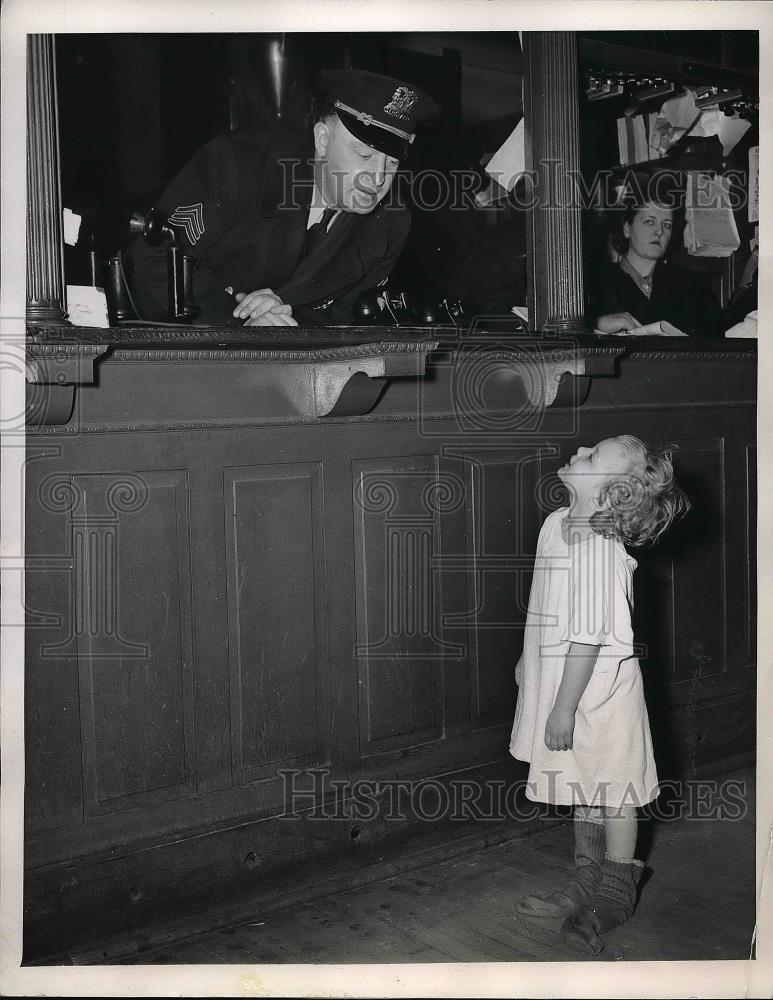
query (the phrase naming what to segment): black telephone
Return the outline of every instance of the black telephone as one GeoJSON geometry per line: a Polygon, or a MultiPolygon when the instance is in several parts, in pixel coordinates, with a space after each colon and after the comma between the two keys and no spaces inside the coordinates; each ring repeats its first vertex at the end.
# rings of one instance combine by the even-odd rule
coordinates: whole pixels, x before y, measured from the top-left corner
{"type": "Polygon", "coordinates": [[[177,236],[174,226],[169,225],[166,214],[161,209],[153,208],[144,216],[134,212],[129,225],[131,232],[140,234],[148,245],[157,247],[167,242],[168,316],[169,322],[178,322],[189,323],[200,314],[200,310],[195,304],[193,298],[193,270],[198,264],[197,258],[184,254],[177,241],[177,236]]]}
{"type": "Polygon", "coordinates": [[[439,300],[402,291],[394,291],[384,286],[363,292],[354,303],[354,322],[360,325],[390,325],[394,326],[443,325],[464,326],[464,312],[462,304],[459,300],[451,300],[447,297],[439,300]]]}

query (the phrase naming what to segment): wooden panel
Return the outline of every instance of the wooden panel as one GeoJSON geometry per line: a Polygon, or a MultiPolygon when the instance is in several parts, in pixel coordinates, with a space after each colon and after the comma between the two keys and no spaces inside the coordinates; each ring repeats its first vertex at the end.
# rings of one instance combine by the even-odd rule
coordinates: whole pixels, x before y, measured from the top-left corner
{"type": "Polygon", "coordinates": [[[86,814],[96,815],[135,807],[192,792],[193,710],[189,545],[187,523],[187,475],[182,469],[107,475],[80,475],[72,478],[76,501],[72,514],[74,641],[78,648],[83,749],[83,777],[86,814]]]}
{"type": "MultiPolygon", "coordinates": [[[[685,704],[674,709],[668,719],[668,733],[664,732],[663,718],[654,720],[653,735],[659,777],[661,781],[681,780],[699,774],[714,776],[749,761],[754,751],[756,723],[754,698],[745,692],[739,695],[723,694],[716,700],[699,701],[695,698],[688,699],[685,704]]],[[[694,690],[698,694],[699,688],[696,683],[694,690]]]]}
{"type": "Polygon", "coordinates": [[[513,448],[507,451],[468,453],[468,487],[471,500],[468,506],[469,603],[472,616],[470,678],[471,702],[471,728],[477,729],[511,721],[515,705],[514,667],[523,644],[523,627],[525,623],[538,534],[548,509],[543,510],[540,486],[543,475],[543,454],[554,454],[554,449],[513,448]]]}
{"type": "Polygon", "coordinates": [[[326,631],[323,598],[324,556],[321,523],[321,466],[312,464],[256,466],[225,469],[228,612],[229,618],[233,766],[235,783],[252,780],[266,773],[267,765],[317,753],[318,675],[326,631]]]}
{"type": "MultiPolygon", "coordinates": [[[[507,759],[506,740],[515,693],[513,678],[538,529],[547,512],[564,501],[550,486],[552,472],[575,446],[627,431],[657,442],[680,430],[677,474],[694,497],[697,514],[650,552],[638,552],[637,603],[654,626],[640,631],[652,648],[645,669],[658,766],[665,779],[709,771],[753,752],[754,672],[744,666],[744,606],[751,606],[751,509],[754,370],[746,357],[624,359],[614,377],[595,379],[588,406],[544,411],[537,428],[460,428],[452,369],[434,369],[419,412],[416,381],[396,378],[372,415],[356,420],[300,421],[277,403],[278,388],[258,393],[243,362],[157,362],[148,350],[140,362],[105,360],[99,383],[79,391],[81,424],[32,434],[67,481],[85,483],[88,516],[43,508],[37,498],[35,462],[29,466],[27,551],[47,563],[27,573],[30,625],[27,693],[27,928],[34,927],[41,950],[77,937],[86,940],[110,921],[125,927],[160,920],[164,911],[222,891],[224,900],[292,874],[299,879],[364,844],[373,852],[422,825],[413,810],[403,825],[378,817],[355,841],[351,822],[290,824],[281,817],[285,788],[275,774],[279,761],[330,762],[336,777],[418,780],[432,774],[469,778],[469,764],[496,760],[518,777],[525,770],[507,759]],[[115,622],[85,614],[92,577],[76,573],[73,543],[104,555],[117,537],[119,600],[115,622]],[[116,536],[103,505],[116,458],[151,487],[144,507],[119,514],[116,536]],[[158,748],[163,725],[171,726],[172,749],[155,758],[143,792],[136,763],[142,737],[158,748]],[[136,646],[164,654],[149,710],[136,688],[145,683],[136,646]],[[188,673],[194,670],[185,642],[196,649],[195,743],[188,727],[188,673]],[[162,418],[145,412],[136,399],[152,383],[162,418]],[[193,614],[183,597],[189,547],[195,584],[193,614]],[[184,730],[158,714],[165,700],[179,714],[181,683],[184,730]],[[186,776],[189,761],[198,782],[195,799],[186,784],[162,784],[186,776]],[[83,822],[81,757],[94,774],[82,784],[90,802],[83,822]],[[236,381],[243,386],[239,412],[228,408],[236,381]],[[165,599],[176,587],[181,596],[170,612],[167,632],[165,599]],[[97,713],[112,713],[110,733],[93,723],[97,713]],[[117,715],[122,700],[132,714],[133,728],[117,715]],[[356,493],[368,484],[371,502],[364,509],[356,493]],[[372,493],[384,482],[384,508],[372,493]]],[[[270,389],[272,366],[265,364],[261,375],[270,389]]]]}
{"type": "Polygon", "coordinates": [[[757,450],[755,445],[747,445],[745,449],[745,462],[744,505],[745,521],[744,546],[746,570],[744,591],[745,603],[745,643],[747,664],[755,664],[757,652],[757,560],[756,556],[757,522],[757,450]]]}
{"type": "Polygon", "coordinates": [[[726,649],[725,592],[726,575],[724,446],[722,438],[692,439],[680,438],[674,457],[676,479],[691,499],[692,507],[687,517],[668,531],[662,543],[651,550],[637,550],[635,556],[640,566],[635,576],[635,627],[637,636],[646,636],[641,658],[647,671],[658,676],[664,684],[680,683],[721,673],[727,669],[726,649]],[[679,627],[674,626],[678,614],[679,627]]]}
{"type": "Polygon", "coordinates": [[[674,545],[674,602],[679,611],[679,627],[673,626],[675,655],[674,680],[687,679],[698,674],[703,678],[727,670],[726,641],[726,594],[727,568],[725,508],[726,488],[723,438],[708,438],[680,442],[674,457],[674,466],[678,480],[693,501],[692,511],[680,527],[674,545]]]}
{"type": "Polygon", "coordinates": [[[77,659],[75,654],[68,657],[45,657],[45,648],[65,643],[70,636],[72,559],[69,519],[61,506],[54,503],[43,485],[50,474],[50,462],[33,461],[28,455],[26,490],[26,533],[25,600],[26,608],[24,697],[25,701],[25,827],[28,835],[82,822],[83,814],[80,714],[77,659]]]}
{"type": "Polygon", "coordinates": [[[442,505],[457,502],[457,481],[445,481],[440,474],[437,456],[406,456],[401,458],[353,462],[355,507],[355,557],[358,667],[360,683],[360,730],[363,752],[408,747],[441,737],[443,729],[443,656],[458,651],[440,636],[441,590],[431,562],[441,551],[440,527],[442,505]]]}

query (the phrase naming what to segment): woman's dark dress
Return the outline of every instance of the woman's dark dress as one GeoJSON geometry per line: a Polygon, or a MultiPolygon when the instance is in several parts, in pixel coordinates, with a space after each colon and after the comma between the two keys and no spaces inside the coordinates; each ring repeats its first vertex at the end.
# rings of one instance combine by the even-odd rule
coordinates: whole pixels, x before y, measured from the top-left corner
{"type": "Polygon", "coordinates": [[[629,275],[616,264],[605,265],[600,269],[591,298],[589,316],[594,323],[601,316],[615,313],[628,312],[642,325],[664,320],[672,324],[689,336],[707,338],[722,337],[723,329],[720,309],[713,294],[694,272],[658,261],[653,272],[652,294],[649,300],[629,275]]]}

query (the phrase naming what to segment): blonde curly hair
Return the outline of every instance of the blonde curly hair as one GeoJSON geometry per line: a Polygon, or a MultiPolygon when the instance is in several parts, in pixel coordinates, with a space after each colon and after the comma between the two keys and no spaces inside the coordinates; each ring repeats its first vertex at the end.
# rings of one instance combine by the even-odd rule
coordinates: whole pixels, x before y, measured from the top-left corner
{"type": "Polygon", "coordinates": [[[686,514],[691,502],[675,482],[672,461],[672,449],[652,450],[641,440],[631,435],[622,435],[617,438],[631,456],[632,466],[628,473],[611,478],[600,489],[598,500],[602,508],[590,517],[590,527],[603,537],[616,537],[628,546],[641,547],[654,544],[673,522],[686,514]]]}

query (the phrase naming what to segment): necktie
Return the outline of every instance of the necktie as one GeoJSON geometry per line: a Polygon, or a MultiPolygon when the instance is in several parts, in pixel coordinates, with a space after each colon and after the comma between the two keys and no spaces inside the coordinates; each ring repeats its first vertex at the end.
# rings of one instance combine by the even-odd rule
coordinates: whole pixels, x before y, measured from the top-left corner
{"type": "Polygon", "coordinates": [[[312,253],[319,245],[323,241],[326,234],[328,225],[331,219],[336,213],[336,209],[326,207],[319,221],[312,225],[307,231],[304,244],[304,258],[312,253]]]}

